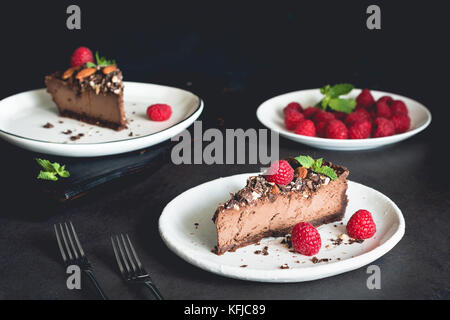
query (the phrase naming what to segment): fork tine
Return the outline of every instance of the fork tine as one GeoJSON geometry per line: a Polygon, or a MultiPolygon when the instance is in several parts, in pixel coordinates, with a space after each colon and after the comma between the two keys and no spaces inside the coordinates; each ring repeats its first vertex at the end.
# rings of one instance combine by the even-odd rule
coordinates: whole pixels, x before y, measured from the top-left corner
{"type": "Polygon", "coordinates": [[[116,239],[122,259],[125,265],[126,269],[128,273],[131,273],[131,270],[128,264],[125,253],[124,252],[118,235],[116,235],[116,239]]]}
{"type": "Polygon", "coordinates": [[[59,236],[58,231],[56,224],[54,224],[54,230],[55,232],[58,245],[59,248],[64,262],[65,262],[66,264],[67,260],[61,241],[61,240],[59,236]]]}
{"type": "Polygon", "coordinates": [[[70,248],[67,241],[62,224],[59,224],[60,229],[64,244],[65,244],[66,250],[68,254],[69,258],[69,260],[73,260],[73,259],[70,248]]]}
{"type": "Polygon", "coordinates": [[[134,257],[137,263],[139,269],[141,270],[143,269],[142,264],[134,248],[128,235],[127,233],[126,235],[126,239],[127,237],[129,247],[130,247],[134,257]]]}
{"type": "Polygon", "coordinates": [[[82,258],[86,257],[82,247],[76,232],[74,227],[71,221],[69,221],[75,241],[80,252],[82,258]]]}
{"type": "Polygon", "coordinates": [[[115,243],[114,238],[115,237],[111,236],[111,241],[113,249],[115,256],[116,259],[119,267],[119,269],[123,276],[125,273],[125,271],[121,262],[117,248],[115,243]]]}
{"type": "Polygon", "coordinates": [[[122,242],[124,247],[129,261],[134,272],[138,271],[137,270],[132,257],[131,255],[124,236],[122,233],[121,236],[122,242]]]}
{"type": "Polygon", "coordinates": [[[72,252],[74,253],[75,259],[78,259],[78,254],[75,246],[72,239],[71,232],[69,230],[67,223],[64,223],[64,224],[69,242],[71,246],[72,252]]]}

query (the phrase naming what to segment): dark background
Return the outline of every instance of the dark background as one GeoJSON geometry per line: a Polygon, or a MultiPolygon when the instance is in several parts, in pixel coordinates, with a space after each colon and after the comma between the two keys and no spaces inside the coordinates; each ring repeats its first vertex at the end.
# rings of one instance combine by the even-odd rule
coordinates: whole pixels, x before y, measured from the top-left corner
{"type": "Polygon", "coordinates": [[[147,171],[101,188],[83,199],[65,204],[59,204],[42,196],[35,182],[34,155],[1,142],[0,149],[3,176],[0,217],[0,299],[88,299],[97,297],[92,291],[70,292],[65,288],[65,277],[51,227],[54,223],[70,219],[74,222],[86,250],[96,269],[99,280],[112,298],[133,299],[147,296],[125,287],[117,273],[108,238],[112,232],[128,232],[135,240],[142,259],[165,296],[170,299],[425,299],[450,299],[449,280],[449,175],[445,156],[448,146],[448,31],[447,12],[440,1],[298,1],[282,2],[238,1],[180,2],[132,1],[43,1],[27,2],[19,1],[2,6],[0,12],[2,84],[0,88],[0,98],[24,91],[42,87],[45,74],[67,67],[72,51],[81,44],[117,61],[127,80],[163,84],[185,88],[201,96],[207,104],[201,119],[205,127],[248,128],[261,127],[255,116],[256,107],[265,100],[281,93],[349,81],[357,86],[397,93],[422,102],[433,113],[433,123],[426,131],[407,141],[380,150],[360,152],[337,152],[317,150],[281,139],[281,156],[309,153],[349,166],[352,179],[380,190],[396,202],[404,213],[407,225],[405,237],[392,251],[375,262],[382,270],[382,290],[367,290],[365,268],[331,278],[300,284],[259,284],[228,279],[207,273],[187,264],[167,250],[158,235],[157,220],[166,203],[185,190],[218,177],[257,170],[259,166],[175,166],[168,162],[156,171],[147,171]],[[70,31],[65,28],[67,6],[76,3],[82,8],[82,31],[70,31]],[[366,27],[366,7],[377,3],[382,9],[382,30],[369,31],[366,27]]]}

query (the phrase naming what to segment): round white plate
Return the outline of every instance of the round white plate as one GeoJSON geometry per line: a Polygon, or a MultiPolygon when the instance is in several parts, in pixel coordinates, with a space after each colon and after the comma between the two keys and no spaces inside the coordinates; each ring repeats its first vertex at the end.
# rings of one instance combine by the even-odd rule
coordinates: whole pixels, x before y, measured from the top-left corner
{"type": "MultiPolygon", "coordinates": [[[[289,102],[298,102],[304,107],[315,106],[323,97],[319,89],[310,89],[284,94],[273,98],[264,102],[257,110],[257,116],[260,122],[269,129],[278,133],[285,138],[311,146],[322,149],[346,151],[373,149],[402,141],[424,130],[431,122],[431,114],[427,108],[418,102],[409,98],[387,92],[375,91],[370,90],[376,101],[380,97],[387,95],[404,101],[409,111],[409,115],[411,119],[411,126],[410,130],[404,133],[386,137],[366,139],[350,139],[346,140],[330,139],[315,137],[311,137],[299,135],[287,130],[284,123],[283,110],[289,102]]],[[[362,90],[356,89],[347,97],[357,97],[362,90]]]]}
{"type": "Polygon", "coordinates": [[[60,156],[77,157],[85,157],[102,156],[123,153],[141,149],[160,143],[175,136],[191,125],[200,115],[204,106],[203,101],[197,96],[187,91],[181,89],[152,84],[125,82],[124,99],[124,106],[128,123],[128,129],[117,131],[92,125],[72,119],[60,117],[56,106],[47,92],[43,89],[25,92],[7,98],[0,101],[0,137],[5,140],[19,147],[36,152],[60,156]],[[165,103],[172,106],[173,114],[169,120],[164,122],[151,122],[146,115],[147,106],[157,103],[165,103]],[[72,142],[70,138],[79,134],[85,134],[81,139],[72,142]],[[42,127],[50,122],[54,127],[50,129],[42,127]],[[69,130],[73,134],[63,134],[69,130]]]}
{"type": "Polygon", "coordinates": [[[245,186],[246,180],[251,174],[241,174],[211,181],[191,189],[178,196],[167,205],[159,220],[159,229],[162,239],[172,251],[186,261],[205,270],[227,277],[262,282],[298,282],[324,278],[359,268],[379,258],[393,248],[403,236],[405,231],[405,222],[400,210],[389,198],[377,191],[355,182],[349,182],[348,196],[349,202],[344,221],[318,227],[322,240],[322,247],[316,258],[321,259],[331,259],[327,262],[313,263],[312,258],[293,253],[281,242],[282,238],[264,238],[259,245],[252,245],[218,256],[211,251],[217,243],[215,226],[211,219],[218,205],[229,199],[229,193],[237,191],[245,186]],[[374,237],[361,243],[346,244],[348,241],[336,246],[332,240],[345,233],[345,226],[352,213],[363,208],[369,210],[372,214],[377,227],[377,232],[374,237]],[[269,255],[254,254],[256,250],[261,250],[267,245],[269,255]],[[280,269],[286,264],[290,269],[280,269]]]}

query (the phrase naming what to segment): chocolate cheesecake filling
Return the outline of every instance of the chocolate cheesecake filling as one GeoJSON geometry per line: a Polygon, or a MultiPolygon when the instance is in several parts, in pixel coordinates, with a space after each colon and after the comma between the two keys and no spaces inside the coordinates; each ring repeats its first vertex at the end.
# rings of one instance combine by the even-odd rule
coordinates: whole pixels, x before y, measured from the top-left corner
{"type": "MultiPolygon", "coordinates": [[[[245,187],[232,196],[230,200],[219,206],[215,213],[213,220],[217,227],[218,244],[215,251],[218,255],[258,242],[263,238],[272,236],[276,237],[288,235],[298,222],[308,222],[317,227],[323,224],[342,220],[348,201],[346,194],[347,186],[347,179],[349,172],[346,168],[334,165],[328,162],[323,163],[334,169],[338,176],[338,180],[332,180],[326,176],[308,169],[306,177],[302,178],[295,173],[293,181],[286,186],[280,186],[267,181],[263,175],[250,177],[245,187]]],[[[288,159],[291,165],[295,169],[301,165],[294,159],[288,159]]]]}

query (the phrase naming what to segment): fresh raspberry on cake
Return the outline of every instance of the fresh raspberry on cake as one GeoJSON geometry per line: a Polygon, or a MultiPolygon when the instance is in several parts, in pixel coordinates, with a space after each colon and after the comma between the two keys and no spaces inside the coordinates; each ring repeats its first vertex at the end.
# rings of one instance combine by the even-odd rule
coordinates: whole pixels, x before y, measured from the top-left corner
{"type": "Polygon", "coordinates": [[[288,131],[289,130],[294,130],[297,126],[298,124],[304,120],[304,118],[303,114],[295,110],[288,110],[285,114],[285,125],[288,131]]]}
{"type": "Polygon", "coordinates": [[[368,239],[374,236],[376,232],[376,226],[374,221],[370,212],[366,210],[359,210],[353,214],[348,223],[346,228],[348,234],[351,238],[358,239],[368,239]]]}
{"type": "Polygon", "coordinates": [[[351,139],[364,139],[369,138],[372,130],[372,125],[370,121],[366,120],[361,120],[351,125],[348,130],[348,138],[351,139]]]}
{"type": "Polygon", "coordinates": [[[275,183],[279,185],[286,185],[290,183],[293,179],[294,175],[294,170],[286,160],[281,160],[279,161],[274,163],[268,170],[265,175],[267,181],[275,183]]]}
{"type": "Polygon", "coordinates": [[[381,137],[391,136],[395,134],[395,127],[392,121],[388,119],[380,117],[374,120],[374,129],[373,136],[374,138],[381,137]]]}
{"type": "Polygon", "coordinates": [[[401,114],[408,115],[408,110],[405,103],[402,101],[398,100],[394,100],[392,103],[391,107],[391,111],[393,115],[396,114],[401,114]]]}
{"type": "Polygon", "coordinates": [[[342,121],[338,120],[331,120],[333,121],[329,121],[326,127],[326,137],[332,139],[347,139],[348,137],[348,130],[344,123],[342,121]]]}
{"type": "Polygon", "coordinates": [[[301,222],[294,227],[291,234],[291,240],[293,248],[299,253],[306,256],[311,256],[315,255],[320,251],[321,245],[321,238],[319,232],[310,224],[305,222],[301,222]]]}
{"type": "Polygon", "coordinates": [[[379,102],[384,102],[388,104],[390,107],[393,101],[394,101],[392,97],[388,96],[384,96],[380,98],[377,100],[377,104],[379,102]]]}
{"type": "Polygon", "coordinates": [[[335,119],[335,117],[331,112],[327,112],[323,110],[319,110],[315,115],[313,119],[314,119],[314,123],[316,123],[317,125],[318,122],[325,121],[327,122],[335,119]]]}
{"type": "Polygon", "coordinates": [[[150,120],[159,122],[169,120],[172,114],[172,109],[169,105],[165,104],[156,104],[149,107],[148,106],[147,112],[147,116],[148,116],[150,120]]]}
{"type": "Polygon", "coordinates": [[[317,112],[319,112],[321,109],[314,107],[308,107],[310,108],[306,108],[303,112],[303,116],[304,115],[306,119],[313,119],[317,112]]]}
{"type": "Polygon", "coordinates": [[[302,107],[299,103],[295,102],[291,102],[293,103],[290,103],[285,107],[283,111],[285,115],[288,111],[289,111],[293,110],[301,113],[303,112],[303,108],[302,107]]]}
{"type": "Polygon", "coordinates": [[[391,120],[394,125],[395,129],[396,134],[403,133],[409,130],[411,123],[410,117],[408,115],[402,114],[394,114],[390,120],[391,120]]]}
{"type": "Polygon", "coordinates": [[[94,63],[94,57],[91,50],[89,48],[85,47],[80,47],[76,49],[72,55],[71,60],[71,66],[74,67],[82,66],[88,62],[90,62],[94,63]]]}
{"type": "Polygon", "coordinates": [[[358,110],[351,113],[347,115],[347,116],[345,119],[345,124],[348,126],[350,126],[357,122],[366,120],[370,121],[371,119],[370,113],[365,109],[358,109],[358,110]]]}
{"type": "Polygon", "coordinates": [[[359,108],[367,108],[371,106],[375,103],[375,101],[371,93],[368,89],[363,89],[359,95],[356,99],[358,109],[359,108]]]}
{"type": "Polygon", "coordinates": [[[392,115],[392,113],[390,107],[386,101],[380,101],[376,103],[376,111],[377,117],[381,117],[389,119],[392,115]]]}
{"type": "Polygon", "coordinates": [[[299,123],[294,132],[297,134],[301,135],[314,137],[316,134],[316,130],[314,122],[313,122],[310,120],[305,120],[299,123]]]}

